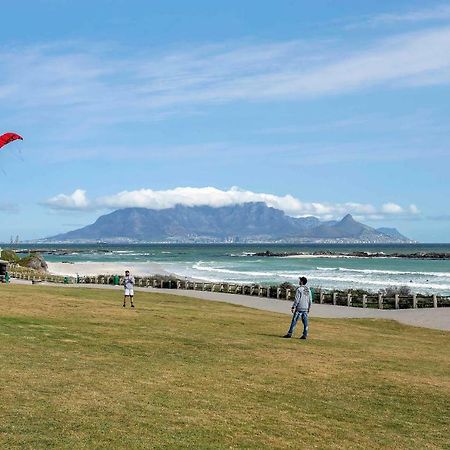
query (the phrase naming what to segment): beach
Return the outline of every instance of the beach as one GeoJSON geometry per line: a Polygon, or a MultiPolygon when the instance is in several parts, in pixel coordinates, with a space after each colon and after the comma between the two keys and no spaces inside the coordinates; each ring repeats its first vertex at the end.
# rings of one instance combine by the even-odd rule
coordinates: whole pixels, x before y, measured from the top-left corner
{"type": "Polygon", "coordinates": [[[312,287],[327,290],[363,289],[372,292],[394,287],[405,286],[413,293],[429,295],[450,295],[450,260],[417,259],[390,257],[389,253],[438,252],[450,252],[449,244],[435,245],[373,246],[327,246],[323,245],[307,246],[247,245],[143,244],[121,245],[55,245],[42,254],[48,264],[49,272],[56,275],[73,276],[88,276],[121,274],[127,269],[137,276],[172,275],[177,278],[202,281],[247,284],[278,285],[284,282],[297,283],[299,275],[307,276],[312,287]],[[267,250],[277,252],[302,251],[306,253],[300,257],[257,257],[254,253],[267,250]],[[354,251],[384,252],[386,257],[371,258],[343,257],[337,254],[354,251]],[[336,254],[319,256],[313,254],[318,251],[332,251],[336,254]]]}
{"type": "Polygon", "coordinates": [[[55,275],[76,277],[77,275],[82,276],[111,275],[123,274],[126,270],[130,270],[133,275],[138,276],[163,275],[170,275],[160,264],[147,262],[146,263],[132,262],[78,262],[74,263],[64,262],[47,262],[49,273],[55,275]]]}

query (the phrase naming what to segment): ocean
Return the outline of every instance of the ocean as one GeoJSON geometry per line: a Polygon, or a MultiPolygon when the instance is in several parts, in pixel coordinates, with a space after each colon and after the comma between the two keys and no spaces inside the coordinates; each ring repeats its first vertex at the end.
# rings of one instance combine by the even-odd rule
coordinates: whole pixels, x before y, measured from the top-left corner
{"type": "MultiPolygon", "coordinates": [[[[100,244],[95,245],[79,244],[46,244],[45,248],[58,253],[44,253],[44,258],[49,262],[72,264],[91,262],[116,267],[119,273],[128,265],[141,267],[141,271],[149,275],[157,273],[172,273],[179,277],[203,280],[245,283],[278,284],[286,281],[296,283],[300,274],[306,276],[313,287],[327,289],[362,289],[374,291],[394,286],[409,286],[412,292],[430,294],[450,295],[450,260],[426,260],[388,257],[394,253],[437,252],[450,253],[450,244],[438,244],[370,245],[314,244],[302,245],[246,244],[173,244],[122,245],[100,244]],[[383,252],[387,256],[380,258],[343,257],[336,254],[356,251],[374,252],[383,252]],[[303,252],[307,254],[300,257],[258,257],[253,254],[266,251],[277,252],[303,252]],[[337,253],[329,256],[315,256],[311,253],[328,251],[337,253]]],[[[26,244],[13,247],[32,249],[44,248],[43,244],[37,245],[26,244]]]]}

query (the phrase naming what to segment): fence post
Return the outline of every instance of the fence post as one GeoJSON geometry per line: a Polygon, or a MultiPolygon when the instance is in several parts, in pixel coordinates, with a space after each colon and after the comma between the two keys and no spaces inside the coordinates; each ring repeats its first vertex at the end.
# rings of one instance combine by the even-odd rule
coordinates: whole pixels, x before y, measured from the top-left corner
{"type": "Polygon", "coordinates": [[[380,292],[378,295],[378,307],[379,309],[383,309],[383,296],[380,292]]]}
{"type": "Polygon", "coordinates": [[[291,295],[291,291],[290,289],[286,289],[286,300],[290,300],[291,295]]]}
{"type": "Polygon", "coordinates": [[[335,292],[333,292],[332,301],[333,305],[336,305],[337,301],[337,293],[335,292]]]}
{"type": "Polygon", "coordinates": [[[351,306],[352,304],[352,296],[349,292],[347,295],[347,306],[351,306]]]}
{"type": "Polygon", "coordinates": [[[367,295],[365,294],[363,294],[362,299],[362,304],[363,308],[367,308],[367,295]]]}
{"type": "Polygon", "coordinates": [[[322,304],[323,304],[324,300],[324,295],[323,291],[320,291],[319,298],[319,303],[322,304]]]}
{"type": "Polygon", "coordinates": [[[177,280],[177,289],[181,289],[181,281],[179,280],[177,280]]]}
{"type": "Polygon", "coordinates": [[[395,294],[394,301],[395,299],[395,309],[399,309],[399,294],[395,294]]]}
{"type": "Polygon", "coordinates": [[[437,308],[437,295],[435,294],[433,294],[433,307],[436,308],[437,308]]]}
{"type": "Polygon", "coordinates": [[[277,288],[277,299],[280,299],[281,293],[281,288],[277,288]]]}
{"type": "Polygon", "coordinates": [[[267,297],[268,298],[270,298],[270,292],[271,288],[269,285],[267,288],[267,293],[266,291],[267,297]]]}
{"type": "Polygon", "coordinates": [[[217,286],[213,283],[211,288],[211,292],[214,292],[215,290],[215,286],[217,286]]]}
{"type": "Polygon", "coordinates": [[[259,286],[259,290],[258,295],[260,298],[263,294],[263,290],[262,286],[259,286]]]}
{"type": "Polygon", "coordinates": [[[202,291],[205,291],[205,284],[203,281],[202,286],[202,291]]]}
{"type": "Polygon", "coordinates": [[[415,310],[417,307],[417,294],[413,294],[412,299],[412,306],[415,310]]]}
{"type": "Polygon", "coordinates": [[[250,295],[252,296],[254,292],[254,288],[253,284],[250,288],[250,295]]]}

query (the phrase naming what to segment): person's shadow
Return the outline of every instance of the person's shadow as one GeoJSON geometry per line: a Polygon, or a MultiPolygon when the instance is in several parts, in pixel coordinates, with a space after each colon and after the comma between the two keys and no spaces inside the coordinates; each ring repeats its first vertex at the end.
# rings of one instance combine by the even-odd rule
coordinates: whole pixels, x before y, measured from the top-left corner
{"type": "Polygon", "coordinates": [[[256,333],[257,336],[276,337],[274,338],[283,338],[283,335],[278,334],[264,333],[256,333]]]}

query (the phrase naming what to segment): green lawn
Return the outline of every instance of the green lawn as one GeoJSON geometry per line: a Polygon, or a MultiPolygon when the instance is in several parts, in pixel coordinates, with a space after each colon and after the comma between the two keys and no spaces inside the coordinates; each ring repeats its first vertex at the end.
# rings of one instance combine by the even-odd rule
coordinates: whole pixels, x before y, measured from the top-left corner
{"type": "Polygon", "coordinates": [[[392,448],[401,449],[450,448],[450,333],[410,327],[389,321],[369,320],[311,320],[309,341],[280,339],[288,327],[289,317],[230,305],[161,294],[137,293],[136,310],[121,307],[121,291],[10,285],[0,285],[0,448],[40,449],[193,448],[200,449],[233,448],[362,448],[392,448]]]}

